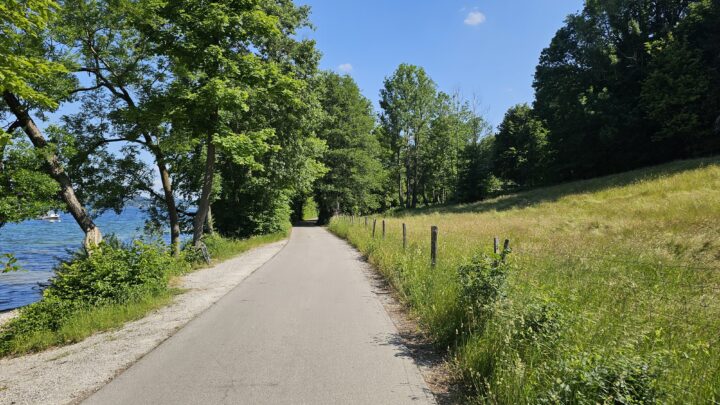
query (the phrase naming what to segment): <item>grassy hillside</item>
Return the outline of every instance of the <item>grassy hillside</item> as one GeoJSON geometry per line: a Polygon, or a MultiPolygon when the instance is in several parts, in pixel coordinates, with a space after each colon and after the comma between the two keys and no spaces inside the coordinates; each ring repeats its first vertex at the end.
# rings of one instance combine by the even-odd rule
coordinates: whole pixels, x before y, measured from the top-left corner
{"type": "Polygon", "coordinates": [[[361,249],[399,291],[428,332],[442,347],[451,347],[459,373],[476,388],[479,402],[512,403],[561,402],[572,403],[633,402],[718,403],[720,396],[720,158],[678,162],[614,176],[556,186],[479,203],[395,214],[386,219],[387,237],[380,238],[380,216],[375,240],[362,219],[336,218],[329,228],[361,249]],[[507,265],[497,264],[492,251],[492,236],[511,239],[511,249],[507,265]],[[429,266],[430,225],[439,226],[438,266],[429,266]],[[401,249],[402,222],[407,224],[409,249],[401,249]]]}

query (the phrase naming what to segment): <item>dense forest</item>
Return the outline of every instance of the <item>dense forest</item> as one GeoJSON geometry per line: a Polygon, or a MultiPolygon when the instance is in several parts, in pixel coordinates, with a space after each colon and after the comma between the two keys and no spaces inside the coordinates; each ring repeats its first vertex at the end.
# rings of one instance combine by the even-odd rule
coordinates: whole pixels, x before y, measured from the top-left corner
{"type": "Polygon", "coordinates": [[[361,214],[391,209],[480,200],[494,195],[576,179],[593,177],[658,163],[720,152],[720,3],[712,0],[646,0],[588,1],[581,12],[569,16],[540,56],[534,79],[535,101],[510,108],[496,131],[478,112],[478,104],[460,94],[441,91],[422,67],[403,63],[385,79],[377,113],[350,76],[319,70],[320,54],[312,40],[299,39],[298,31],[309,26],[310,9],[285,0],[163,2],[140,0],[21,0],[0,3],[0,85],[2,89],[0,147],[0,223],[23,221],[55,208],[70,212],[86,234],[86,247],[103,239],[92,218],[107,209],[121,210],[126,202],[141,195],[154,199],[149,209],[154,227],[171,229],[172,252],[179,253],[181,233],[191,233],[196,245],[208,231],[236,238],[285,230],[291,218],[299,218],[307,198],[316,200],[321,224],[337,213],[361,214]],[[63,117],[51,114],[63,105],[75,106],[63,117]]]}

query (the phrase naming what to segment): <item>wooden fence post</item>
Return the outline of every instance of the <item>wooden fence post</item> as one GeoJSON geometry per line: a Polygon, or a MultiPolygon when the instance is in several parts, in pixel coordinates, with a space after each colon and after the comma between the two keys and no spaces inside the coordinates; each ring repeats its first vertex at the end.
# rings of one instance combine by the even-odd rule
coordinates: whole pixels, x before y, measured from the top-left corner
{"type": "Polygon", "coordinates": [[[437,245],[438,231],[438,227],[436,226],[432,226],[431,229],[431,264],[434,268],[437,262],[437,245]]]}
{"type": "Polygon", "coordinates": [[[503,251],[501,255],[501,256],[502,263],[505,263],[506,258],[508,251],[509,253],[510,240],[508,239],[507,238],[504,242],[503,251]]]}
{"type": "Polygon", "coordinates": [[[385,221],[383,218],[382,223],[382,237],[384,240],[386,233],[386,228],[385,221]]]}
{"type": "Polygon", "coordinates": [[[368,225],[368,218],[366,217],[364,217],[364,225],[366,229],[368,225]]]}
{"type": "Polygon", "coordinates": [[[372,238],[375,238],[376,224],[376,219],[373,219],[372,232],[372,238]]]}
{"type": "Polygon", "coordinates": [[[499,252],[499,238],[496,236],[493,241],[493,250],[495,254],[498,254],[499,252]]]}
{"type": "Polygon", "coordinates": [[[407,246],[407,236],[406,225],[404,222],[402,225],[402,230],[403,246],[403,250],[406,250],[407,246]]]}

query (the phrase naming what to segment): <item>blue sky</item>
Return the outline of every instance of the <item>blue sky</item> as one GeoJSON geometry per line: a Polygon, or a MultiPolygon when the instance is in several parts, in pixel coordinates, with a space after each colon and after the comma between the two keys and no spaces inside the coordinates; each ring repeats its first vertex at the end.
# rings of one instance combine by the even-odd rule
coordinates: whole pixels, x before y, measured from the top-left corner
{"type": "Polygon", "coordinates": [[[301,36],[316,39],[319,50],[323,53],[321,68],[348,73],[354,77],[364,94],[376,104],[385,77],[390,75],[401,62],[423,66],[442,91],[460,90],[468,98],[475,95],[480,103],[480,110],[494,126],[499,124],[507,108],[515,104],[533,101],[532,78],[541,50],[548,45],[555,32],[561,27],[566,16],[582,9],[583,0],[481,0],[475,1],[447,0],[299,0],[297,4],[308,4],[312,9],[311,19],[316,29],[301,36]]]}

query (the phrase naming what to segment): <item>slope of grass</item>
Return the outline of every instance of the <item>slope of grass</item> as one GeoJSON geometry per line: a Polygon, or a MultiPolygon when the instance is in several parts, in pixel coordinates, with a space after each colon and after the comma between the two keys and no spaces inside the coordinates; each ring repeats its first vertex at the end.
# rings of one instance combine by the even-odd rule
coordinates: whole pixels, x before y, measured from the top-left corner
{"type": "Polygon", "coordinates": [[[473,204],[396,213],[386,219],[386,239],[380,236],[380,216],[375,239],[362,220],[335,219],[329,228],[358,247],[391,282],[441,347],[450,347],[460,374],[476,388],[478,402],[507,403],[636,403],[659,402],[682,403],[715,403],[720,400],[720,195],[720,158],[685,161],[593,180],[565,184],[473,204]],[[475,255],[491,256],[492,236],[510,239],[509,272],[500,296],[482,310],[482,322],[475,321],[479,308],[462,295],[468,290],[457,271],[475,255]],[[438,266],[429,266],[430,225],[439,226],[438,266]],[[402,222],[408,226],[408,250],[402,250],[402,222]]]}

